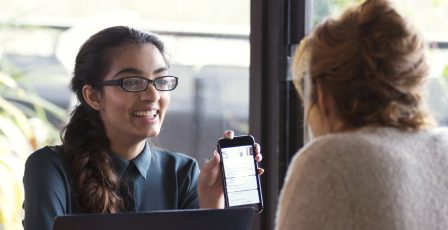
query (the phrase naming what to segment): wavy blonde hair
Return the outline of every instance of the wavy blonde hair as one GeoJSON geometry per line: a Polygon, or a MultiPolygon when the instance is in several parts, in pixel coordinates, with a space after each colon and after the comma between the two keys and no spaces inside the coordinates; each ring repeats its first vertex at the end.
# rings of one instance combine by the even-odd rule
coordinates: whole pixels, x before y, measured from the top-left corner
{"type": "Polygon", "coordinates": [[[387,0],[367,0],[362,4],[348,9],[337,19],[329,18],[319,25],[315,29],[309,36],[302,41],[294,56],[293,63],[293,73],[294,83],[300,95],[311,104],[317,104],[317,84],[326,96],[334,99],[335,114],[344,124],[343,129],[352,129],[368,125],[389,126],[410,130],[418,130],[435,124],[434,120],[426,111],[423,99],[423,87],[428,75],[428,67],[424,53],[424,42],[421,37],[412,27],[391,5],[387,0]],[[307,95],[304,95],[305,81],[308,81],[307,95]]]}

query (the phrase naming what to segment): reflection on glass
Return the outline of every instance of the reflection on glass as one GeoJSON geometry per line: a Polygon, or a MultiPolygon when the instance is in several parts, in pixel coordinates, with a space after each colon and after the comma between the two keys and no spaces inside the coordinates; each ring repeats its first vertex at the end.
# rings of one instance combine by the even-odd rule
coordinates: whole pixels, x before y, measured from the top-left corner
{"type": "Polygon", "coordinates": [[[101,1],[79,0],[2,0],[0,4],[0,95],[1,107],[5,112],[0,115],[2,127],[0,139],[3,152],[7,159],[0,159],[0,175],[9,179],[0,185],[0,191],[10,191],[14,196],[8,196],[8,203],[0,207],[0,229],[21,229],[21,208],[23,197],[21,186],[24,160],[34,150],[48,144],[59,144],[58,132],[67,116],[74,99],[68,89],[75,56],[81,44],[92,34],[106,27],[117,25],[126,25],[159,33],[165,42],[170,62],[170,74],[179,77],[179,84],[172,93],[171,104],[159,137],[151,140],[154,144],[167,149],[188,154],[197,159],[201,165],[211,156],[218,140],[226,129],[235,130],[237,135],[248,133],[249,89],[249,38],[250,0],[207,1],[197,0],[182,1],[178,0],[146,0],[117,0],[101,1]]]}

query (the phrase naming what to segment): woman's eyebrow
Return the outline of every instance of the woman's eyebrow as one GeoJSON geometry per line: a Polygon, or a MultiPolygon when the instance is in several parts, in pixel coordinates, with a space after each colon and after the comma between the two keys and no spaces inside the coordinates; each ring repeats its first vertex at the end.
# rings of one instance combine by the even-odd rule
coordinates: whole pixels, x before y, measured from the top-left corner
{"type": "Polygon", "coordinates": [[[169,69],[166,67],[162,67],[160,68],[159,68],[153,71],[153,74],[157,74],[164,71],[167,71],[169,69]]]}
{"type": "MultiPolygon", "coordinates": [[[[136,68],[128,67],[130,68],[125,68],[116,73],[115,76],[118,76],[122,74],[129,74],[144,75],[144,72],[136,68]]],[[[153,71],[153,73],[154,75],[164,71],[166,71],[169,69],[166,67],[161,67],[153,71]]]]}
{"type": "Polygon", "coordinates": [[[114,75],[117,76],[123,74],[132,74],[141,75],[144,73],[140,70],[135,68],[125,68],[121,70],[114,75]]]}

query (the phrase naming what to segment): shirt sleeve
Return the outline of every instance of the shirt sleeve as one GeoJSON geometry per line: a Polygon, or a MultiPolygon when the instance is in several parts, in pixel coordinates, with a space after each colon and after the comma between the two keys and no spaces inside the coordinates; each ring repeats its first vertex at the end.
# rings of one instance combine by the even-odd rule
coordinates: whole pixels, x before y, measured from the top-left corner
{"type": "Polygon", "coordinates": [[[326,159],[319,156],[321,154],[314,152],[297,153],[287,173],[284,186],[281,193],[276,218],[276,230],[293,229],[309,230],[314,229],[350,229],[352,224],[350,220],[351,212],[349,198],[342,178],[330,163],[333,159],[326,159]]]}
{"type": "Polygon", "coordinates": [[[66,214],[67,186],[65,174],[62,165],[62,156],[58,159],[53,151],[47,147],[36,152],[30,155],[26,162],[23,181],[24,185],[25,196],[24,207],[25,215],[23,223],[24,227],[24,230],[51,230],[52,228],[54,218],[57,216],[66,214]]]}
{"type": "Polygon", "coordinates": [[[183,196],[179,205],[180,205],[180,209],[199,209],[198,190],[197,191],[198,186],[199,168],[197,161],[193,160],[192,160],[188,167],[186,167],[187,172],[183,175],[186,175],[183,181],[183,185],[181,187],[182,190],[185,190],[180,194],[183,194],[183,196]]]}

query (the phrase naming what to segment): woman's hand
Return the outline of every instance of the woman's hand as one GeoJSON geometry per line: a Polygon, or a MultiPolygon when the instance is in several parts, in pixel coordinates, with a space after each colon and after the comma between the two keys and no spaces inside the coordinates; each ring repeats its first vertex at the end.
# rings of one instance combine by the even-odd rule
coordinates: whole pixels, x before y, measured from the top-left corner
{"type": "MultiPolygon", "coordinates": [[[[201,208],[224,208],[224,194],[222,184],[220,161],[221,160],[218,152],[215,150],[212,157],[203,167],[201,171],[199,176],[198,187],[199,203],[201,208]]],[[[260,152],[260,146],[256,142],[255,147],[255,158],[258,163],[262,160],[262,155],[260,152]]],[[[234,132],[230,130],[224,132],[224,138],[233,139],[234,135],[234,132]]],[[[265,171],[261,168],[259,168],[258,172],[260,175],[265,171]]]]}

